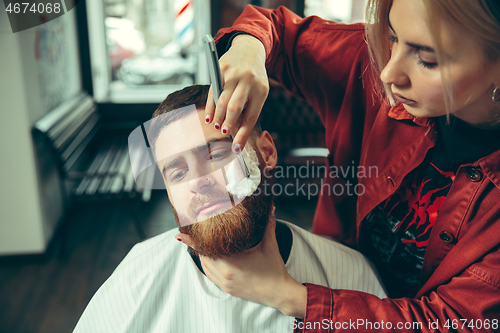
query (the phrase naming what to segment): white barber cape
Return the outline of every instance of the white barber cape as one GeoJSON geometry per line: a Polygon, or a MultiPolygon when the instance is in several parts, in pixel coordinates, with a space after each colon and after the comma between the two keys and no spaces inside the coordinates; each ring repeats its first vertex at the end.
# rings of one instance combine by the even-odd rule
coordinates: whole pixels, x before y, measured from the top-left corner
{"type": "MultiPolygon", "coordinates": [[[[292,332],[292,323],[294,318],[283,315],[278,310],[231,296],[220,289],[201,273],[187,251],[185,245],[175,240],[174,236],[179,230],[174,229],[134,246],[110,277],[95,294],[86,308],[75,329],[75,333],[121,332],[132,333],[163,332],[174,333],[192,333],[207,332],[219,333],[292,332]]],[[[291,230],[293,238],[290,254],[286,264],[287,269],[291,276],[301,283],[312,283],[336,289],[349,289],[367,292],[382,298],[386,297],[384,289],[370,263],[360,253],[345,246],[306,231],[292,224],[285,222],[291,230]]]]}

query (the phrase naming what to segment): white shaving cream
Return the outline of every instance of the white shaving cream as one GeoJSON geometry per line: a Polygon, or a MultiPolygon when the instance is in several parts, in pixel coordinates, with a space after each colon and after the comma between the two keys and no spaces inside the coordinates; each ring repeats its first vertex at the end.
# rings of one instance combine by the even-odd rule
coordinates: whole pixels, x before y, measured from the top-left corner
{"type": "Polygon", "coordinates": [[[240,163],[238,158],[234,159],[228,166],[226,173],[227,184],[226,188],[228,192],[241,198],[249,196],[254,193],[261,181],[261,173],[259,167],[259,162],[255,150],[251,149],[247,150],[247,144],[241,153],[241,155],[248,169],[250,175],[246,178],[244,167],[240,163]],[[243,175],[242,172],[242,166],[243,168],[243,175]]]}

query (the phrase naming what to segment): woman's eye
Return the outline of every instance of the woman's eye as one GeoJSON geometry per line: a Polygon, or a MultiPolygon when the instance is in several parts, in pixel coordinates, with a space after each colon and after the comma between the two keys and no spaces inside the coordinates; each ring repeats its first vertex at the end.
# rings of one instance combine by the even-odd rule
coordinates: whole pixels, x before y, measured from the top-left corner
{"type": "Polygon", "coordinates": [[[418,63],[423,67],[428,69],[432,69],[436,67],[438,65],[437,63],[433,63],[425,62],[421,59],[419,57],[418,63]]]}
{"type": "MultiPolygon", "coordinates": [[[[424,57],[422,57],[422,55],[418,50],[417,52],[418,60],[417,60],[419,64],[423,67],[427,69],[432,69],[436,67],[437,67],[438,63],[434,60],[429,61],[430,59],[429,60],[425,58],[430,58],[424,54],[424,57]]],[[[433,58],[435,57],[430,57],[433,58]]]]}
{"type": "Polygon", "coordinates": [[[389,38],[390,43],[392,44],[398,42],[398,38],[396,36],[392,35],[390,35],[389,38]]]}

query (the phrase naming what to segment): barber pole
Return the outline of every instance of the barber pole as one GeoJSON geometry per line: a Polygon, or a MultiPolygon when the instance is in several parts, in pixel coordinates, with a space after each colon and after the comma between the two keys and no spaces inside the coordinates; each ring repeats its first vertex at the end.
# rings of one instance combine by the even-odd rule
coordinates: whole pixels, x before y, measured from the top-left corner
{"type": "Polygon", "coordinates": [[[176,0],[174,3],[174,8],[176,15],[174,24],[175,38],[184,48],[192,44],[194,40],[194,11],[193,4],[192,0],[176,0]]]}

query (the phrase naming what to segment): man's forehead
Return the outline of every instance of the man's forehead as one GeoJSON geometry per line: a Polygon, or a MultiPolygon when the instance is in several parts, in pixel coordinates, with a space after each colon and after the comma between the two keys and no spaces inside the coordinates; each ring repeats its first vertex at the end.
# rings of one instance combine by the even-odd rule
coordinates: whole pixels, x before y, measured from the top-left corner
{"type": "Polygon", "coordinates": [[[171,122],[162,128],[155,145],[155,152],[156,158],[159,162],[164,159],[195,148],[203,147],[207,147],[207,143],[224,137],[221,133],[213,128],[213,126],[206,126],[204,123],[204,109],[197,110],[194,108],[185,115],[171,122]]]}

